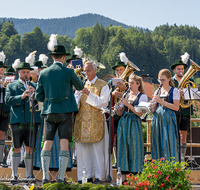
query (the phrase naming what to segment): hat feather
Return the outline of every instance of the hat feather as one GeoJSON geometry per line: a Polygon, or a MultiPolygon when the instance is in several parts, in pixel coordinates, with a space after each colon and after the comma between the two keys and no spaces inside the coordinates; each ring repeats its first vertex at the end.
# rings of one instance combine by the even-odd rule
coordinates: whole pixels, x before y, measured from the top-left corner
{"type": "Polygon", "coordinates": [[[0,53],[0,62],[1,60],[4,64],[6,56],[5,55],[3,51],[1,52],[0,53]]]}
{"type": "Polygon", "coordinates": [[[20,59],[16,59],[12,65],[12,66],[16,72],[16,68],[18,68],[20,64],[20,59]]]}
{"type": "Polygon", "coordinates": [[[32,66],[34,61],[35,61],[35,55],[37,51],[34,51],[32,52],[28,55],[29,56],[25,58],[25,62],[29,63],[30,65],[31,66],[32,66]]]}
{"type": "Polygon", "coordinates": [[[77,55],[80,59],[82,56],[83,50],[82,52],[81,48],[79,48],[76,46],[74,50],[75,55],[77,55]]]}
{"type": "Polygon", "coordinates": [[[125,53],[123,52],[122,51],[119,55],[121,61],[124,62],[124,63],[126,66],[128,62],[128,58],[127,58],[125,53]]]}
{"type": "Polygon", "coordinates": [[[189,58],[189,55],[186,51],[184,55],[181,55],[181,59],[184,64],[187,64],[187,62],[189,58]]]}
{"type": "Polygon", "coordinates": [[[39,61],[42,61],[43,65],[45,65],[47,63],[48,57],[44,54],[40,54],[39,57],[39,61]]]}
{"type": "Polygon", "coordinates": [[[50,40],[47,45],[47,48],[51,51],[53,51],[55,45],[57,45],[57,35],[59,34],[51,34],[50,38],[48,39],[50,40]]]}

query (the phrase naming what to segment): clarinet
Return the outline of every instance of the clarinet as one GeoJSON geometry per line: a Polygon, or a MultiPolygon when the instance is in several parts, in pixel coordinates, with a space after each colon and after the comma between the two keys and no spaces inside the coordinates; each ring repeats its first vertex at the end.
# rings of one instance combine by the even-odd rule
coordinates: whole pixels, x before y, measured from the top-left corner
{"type": "MultiPolygon", "coordinates": [[[[140,117],[140,119],[144,122],[146,122],[146,120],[150,112],[150,111],[148,113],[147,111],[143,117],[140,117]]],[[[157,96],[159,94],[162,86],[162,84],[160,84],[158,90],[156,94],[157,96]]],[[[152,107],[154,102],[152,100],[152,103],[149,108],[149,110],[151,110],[152,107]]]]}
{"type": "Polygon", "coordinates": [[[114,108],[113,113],[115,116],[116,114],[116,112],[119,107],[120,107],[122,99],[126,97],[127,93],[131,90],[130,89],[129,87],[124,93],[122,96],[122,97],[118,103],[117,107],[114,108]]]}

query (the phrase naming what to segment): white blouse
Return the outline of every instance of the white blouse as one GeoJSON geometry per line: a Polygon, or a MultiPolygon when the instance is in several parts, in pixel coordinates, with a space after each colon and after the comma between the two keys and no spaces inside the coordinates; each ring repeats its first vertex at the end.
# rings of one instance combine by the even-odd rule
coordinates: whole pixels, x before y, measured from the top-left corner
{"type": "MultiPolygon", "coordinates": [[[[173,100],[180,100],[180,95],[179,90],[175,87],[173,90],[173,100]]],[[[165,97],[169,94],[168,93],[166,90],[165,93],[159,96],[161,97],[165,97]]],[[[157,89],[154,94],[154,97],[157,93],[158,89],[157,89]]],[[[171,86],[170,89],[172,88],[171,86]]],[[[169,89],[169,91],[170,91],[170,90],[169,89]]]]}

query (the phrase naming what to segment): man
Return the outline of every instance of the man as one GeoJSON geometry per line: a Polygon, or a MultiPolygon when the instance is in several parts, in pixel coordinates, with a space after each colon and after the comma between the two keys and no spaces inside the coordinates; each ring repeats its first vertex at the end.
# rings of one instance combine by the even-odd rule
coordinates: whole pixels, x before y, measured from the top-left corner
{"type": "MultiPolygon", "coordinates": [[[[187,134],[189,130],[190,132],[190,115],[194,114],[193,113],[193,107],[191,104],[191,114],[190,111],[190,107],[186,108],[180,108],[179,112],[176,113],[177,121],[177,125],[179,130],[180,136],[180,156],[184,158],[185,158],[186,151],[187,147],[187,134]]],[[[172,78],[173,83],[174,81],[175,87],[178,87],[179,83],[181,80],[184,74],[184,71],[187,67],[187,65],[180,60],[177,60],[171,67],[175,74],[172,78]]],[[[181,89],[179,89],[180,95],[183,96],[185,96],[184,95],[181,89]]],[[[193,79],[188,79],[193,82],[194,82],[193,79]]]]}
{"type": "MultiPolygon", "coordinates": [[[[30,79],[30,70],[32,70],[29,63],[22,62],[17,69],[19,75],[19,79],[15,82],[8,84],[6,90],[5,103],[9,106],[11,106],[10,117],[10,122],[12,134],[12,138],[14,149],[12,153],[12,159],[11,157],[12,167],[12,173],[11,182],[17,181],[17,174],[18,166],[20,162],[21,154],[21,149],[23,142],[25,146],[25,153],[24,158],[26,170],[26,178],[30,178],[32,174],[32,147],[34,147],[33,142],[33,127],[30,126],[31,121],[31,114],[29,101],[29,97],[35,90],[35,84],[30,81],[28,85],[26,81],[30,79]],[[31,140],[32,138],[31,144],[29,144],[30,128],[31,127],[32,132],[31,133],[31,140]],[[29,153],[29,146],[30,148],[30,156],[29,153]]],[[[40,118],[35,115],[35,123],[40,123],[40,118]]]]}
{"type": "Polygon", "coordinates": [[[108,163],[108,152],[109,140],[107,127],[105,117],[101,112],[101,106],[108,106],[109,94],[109,88],[108,84],[104,81],[97,78],[96,74],[97,70],[97,65],[93,62],[89,61],[84,64],[84,71],[87,78],[87,82],[85,84],[85,88],[80,92],[82,93],[79,104],[80,105],[79,112],[76,117],[75,121],[74,132],[74,138],[76,143],[77,153],[77,171],[78,179],[79,183],[81,183],[83,167],[85,167],[87,174],[88,182],[93,182],[93,177],[95,177],[95,182],[97,183],[104,178],[105,178],[109,168],[108,163]]]}
{"type": "MultiPolygon", "coordinates": [[[[109,80],[108,83],[111,87],[112,86],[112,97],[116,97],[112,99],[114,100],[115,98],[117,99],[121,98],[123,94],[122,91],[125,91],[127,88],[125,84],[120,82],[117,83],[119,84],[117,84],[119,88],[118,91],[114,85],[113,87],[112,84],[112,80],[109,80]]],[[[117,149],[116,151],[117,144],[116,140],[117,132],[118,122],[120,118],[120,117],[116,115],[115,117],[114,115],[114,138],[113,149],[113,153],[115,161],[113,165],[113,167],[117,167],[117,149]]],[[[114,66],[112,68],[115,72],[116,77],[119,78],[120,78],[120,77],[124,71],[126,67],[126,66],[123,61],[122,63],[120,60],[120,62],[116,62],[114,66]]],[[[114,104],[116,102],[113,102],[113,106],[114,104]]]]}
{"type": "Polygon", "coordinates": [[[57,182],[64,182],[64,174],[66,170],[68,162],[69,156],[69,151],[68,149],[69,141],[72,141],[72,124],[73,112],[78,112],[78,110],[74,96],[73,89],[72,85],[78,90],[82,90],[84,86],[82,82],[74,72],[75,70],[64,67],[63,64],[65,60],[66,55],[70,55],[66,51],[64,46],[60,45],[56,45],[51,53],[49,53],[52,57],[54,61],[53,65],[51,67],[47,68],[41,72],[38,80],[36,92],[36,100],[43,102],[43,107],[41,113],[44,117],[44,145],[43,149],[41,153],[41,157],[43,173],[43,184],[48,183],[49,181],[49,176],[48,174],[51,150],[52,145],[55,133],[58,127],[58,131],[60,140],[60,145],[61,149],[59,155],[59,172],[57,182]]]}
{"type": "MultiPolygon", "coordinates": [[[[4,100],[5,94],[5,88],[3,88],[3,84],[1,83],[0,86],[0,118],[0,165],[4,167],[6,166],[4,161],[3,160],[3,156],[5,144],[6,131],[8,130],[9,119],[9,115],[10,107],[6,105],[4,100]]],[[[2,61],[0,61],[0,78],[1,82],[2,82],[3,82],[2,78],[4,77],[4,70],[8,67],[4,65],[2,61]]]]}
{"type": "Polygon", "coordinates": [[[73,65],[72,64],[72,60],[76,60],[77,59],[77,55],[71,54],[73,55],[67,56],[66,61],[67,65],[68,63],[67,67],[70,68],[74,69],[73,65]]]}
{"type": "Polygon", "coordinates": [[[6,76],[16,76],[16,73],[13,67],[11,66],[10,66],[6,68],[4,74],[6,76]]]}

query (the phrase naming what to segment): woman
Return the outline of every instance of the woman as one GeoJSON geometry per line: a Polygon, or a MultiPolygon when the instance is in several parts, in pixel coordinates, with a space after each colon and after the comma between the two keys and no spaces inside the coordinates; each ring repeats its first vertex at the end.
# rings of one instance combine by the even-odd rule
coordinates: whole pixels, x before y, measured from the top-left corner
{"type": "Polygon", "coordinates": [[[152,112],[156,111],[155,112],[152,119],[151,126],[151,149],[152,159],[160,159],[161,157],[165,157],[168,161],[172,157],[174,157],[176,162],[177,161],[179,160],[179,141],[177,125],[176,120],[175,111],[179,111],[179,107],[180,95],[178,89],[174,87],[174,85],[172,81],[171,80],[171,72],[167,69],[161,69],[158,75],[158,80],[159,82],[162,86],[159,93],[157,93],[158,89],[155,93],[153,98],[153,102],[155,102],[152,107],[152,112]]]}
{"type": "MultiPolygon", "coordinates": [[[[142,126],[140,118],[141,117],[143,113],[141,112],[136,112],[134,106],[139,104],[141,101],[146,102],[147,102],[148,98],[147,97],[144,93],[144,89],[143,85],[142,78],[136,75],[131,75],[129,78],[129,85],[130,91],[124,100],[123,98],[121,103],[125,106],[125,110],[123,115],[119,121],[117,135],[117,142],[118,140],[117,149],[117,163],[120,168],[123,174],[142,172],[143,162],[143,135],[142,126]]],[[[126,175],[122,175],[122,180],[124,180],[126,175]]]]}

